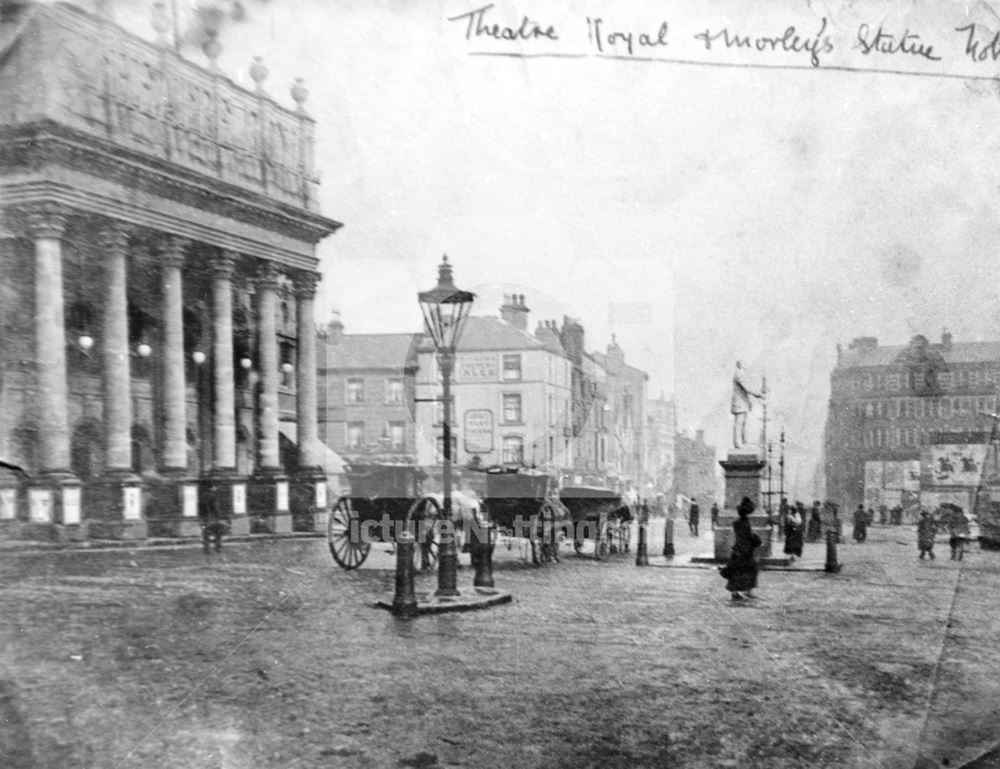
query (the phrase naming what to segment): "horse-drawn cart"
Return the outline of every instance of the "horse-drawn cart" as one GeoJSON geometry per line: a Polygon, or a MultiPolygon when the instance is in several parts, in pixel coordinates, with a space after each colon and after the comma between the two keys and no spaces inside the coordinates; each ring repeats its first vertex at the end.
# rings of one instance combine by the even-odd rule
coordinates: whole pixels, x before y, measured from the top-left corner
{"type": "Polygon", "coordinates": [[[577,553],[581,552],[586,539],[594,538],[594,554],[597,559],[602,559],[610,552],[627,552],[630,535],[631,510],[618,493],[606,487],[585,485],[562,486],[559,492],[559,497],[573,520],[574,548],[577,553]]]}
{"type": "Polygon", "coordinates": [[[532,562],[537,563],[558,562],[559,523],[567,516],[555,493],[555,479],[543,472],[517,467],[492,467],[485,470],[486,486],[483,507],[484,518],[498,529],[498,533],[507,537],[527,539],[530,543],[532,562]]]}
{"type": "Polygon", "coordinates": [[[344,569],[355,569],[365,561],[373,542],[396,542],[399,532],[408,531],[416,537],[415,568],[420,571],[432,568],[437,558],[435,523],[440,517],[440,505],[430,494],[421,494],[421,483],[427,476],[419,468],[409,465],[374,463],[369,464],[351,463],[346,468],[346,475],[351,486],[350,495],[339,497],[329,516],[327,535],[329,549],[335,561],[344,569]]]}

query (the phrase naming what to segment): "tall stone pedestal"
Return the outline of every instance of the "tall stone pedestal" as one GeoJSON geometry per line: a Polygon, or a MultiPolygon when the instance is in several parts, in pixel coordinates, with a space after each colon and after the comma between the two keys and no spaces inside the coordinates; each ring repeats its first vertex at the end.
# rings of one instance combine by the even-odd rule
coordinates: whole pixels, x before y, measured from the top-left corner
{"type": "Polygon", "coordinates": [[[724,468],[725,482],[725,498],[724,507],[720,512],[716,524],[713,528],[715,560],[720,563],[728,561],[734,542],[733,522],[738,518],[737,509],[739,504],[744,497],[748,497],[756,506],[756,511],[750,516],[751,528],[761,538],[762,544],[755,553],[758,560],[771,556],[771,531],[767,516],[760,505],[761,473],[766,464],[755,451],[733,450],[729,452],[726,460],[719,463],[724,468]]]}

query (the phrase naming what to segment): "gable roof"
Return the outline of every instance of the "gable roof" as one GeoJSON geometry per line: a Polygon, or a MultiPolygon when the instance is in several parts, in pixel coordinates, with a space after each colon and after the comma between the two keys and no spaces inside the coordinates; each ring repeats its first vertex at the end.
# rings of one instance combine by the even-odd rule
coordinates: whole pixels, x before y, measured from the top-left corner
{"type": "MultiPolygon", "coordinates": [[[[458,352],[483,351],[520,351],[546,349],[546,345],[527,333],[501,319],[494,316],[470,316],[467,320],[458,344],[458,352]]],[[[425,336],[420,346],[420,352],[434,351],[434,346],[430,338],[425,336]]]]}
{"type": "Polygon", "coordinates": [[[416,367],[416,350],[422,335],[410,333],[394,333],[392,334],[343,334],[336,340],[328,338],[324,341],[327,352],[327,369],[386,369],[401,371],[408,367],[416,367]]]}

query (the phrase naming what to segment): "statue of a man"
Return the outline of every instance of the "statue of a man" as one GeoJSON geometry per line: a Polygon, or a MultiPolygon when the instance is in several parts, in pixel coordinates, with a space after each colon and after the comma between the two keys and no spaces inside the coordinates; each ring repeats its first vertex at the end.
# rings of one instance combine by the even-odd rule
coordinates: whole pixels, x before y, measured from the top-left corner
{"type": "Polygon", "coordinates": [[[752,402],[751,397],[762,399],[763,395],[749,389],[743,379],[744,375],[741,362],[737,359],[733,382],[733,388],[731,412],[734,416],[733,448],[741,448],[746,442],[746,427],[747,415],[752,409],[752,402]]]}

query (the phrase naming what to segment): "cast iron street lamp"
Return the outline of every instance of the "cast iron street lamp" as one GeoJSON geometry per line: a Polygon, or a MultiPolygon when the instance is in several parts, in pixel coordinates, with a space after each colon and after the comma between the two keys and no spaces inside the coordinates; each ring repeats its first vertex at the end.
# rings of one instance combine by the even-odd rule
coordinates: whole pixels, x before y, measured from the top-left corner
{"type": "Polygon", "coordinates": [[[418,299],[424,318],[426,328],[435,345],[442,381],[443,423],[443,469],[442,540],[439,544],[439,567],[437,596],[454,596],[459,594],[457,587],[457,553],[452,521],[451,474],[451,399],[450,388],[456,348],[461,333],[475,297],[473,293],[457,289],[453,282],[451,267],[445,255],[440,266],[437,286],[430,290],[418,293],[418,299]]]}

